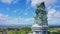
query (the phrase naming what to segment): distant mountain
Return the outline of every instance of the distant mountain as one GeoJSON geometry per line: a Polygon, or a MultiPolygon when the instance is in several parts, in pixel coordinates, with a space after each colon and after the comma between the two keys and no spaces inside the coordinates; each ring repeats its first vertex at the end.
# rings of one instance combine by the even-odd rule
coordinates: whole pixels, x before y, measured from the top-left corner
{"type": "MultiPolygon", "coordinates": [[[[32,26],[32,24],[10,24],[4,25],[0,24],[0,27],[16,27],[27,26],[32,26]]],[[[56,24],[48,24],[49,27],[60,27],[60,25],[56,24]]]]}

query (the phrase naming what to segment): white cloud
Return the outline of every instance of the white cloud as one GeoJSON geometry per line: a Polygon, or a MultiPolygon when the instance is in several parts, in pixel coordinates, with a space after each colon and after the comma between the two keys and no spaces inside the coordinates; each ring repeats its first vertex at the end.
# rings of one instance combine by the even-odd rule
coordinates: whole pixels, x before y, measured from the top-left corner
{"type": "Polygon", "coordinates": [[[19,23],[24,24],[29,24],[33,23],[33,20],[35,19],[31,18],[19,18],[20,22],[19,20],[19,23]]]}
{"type": "Polygon", "coordinates": [[[9,17],[8,15],[0,14],[0,25],[4,25],[9,24],[7,25],[13,24],[17,24],[15,25],[20,24],[32,24],[33,22],[33,18],[26,18],[16,17],[18,18],[9,17]]]}
{"type": "Polygon", "coordinates": [[[17,13],[20,15],[24,11],[19,8],[16,8],[16,9],[12,10],[12,12],[17,13]],[[20,12],[19,11],[20,11],[20,12]],[[18,12],[19,12],[19,13],[18,12]]]}
{"type": "Polygon", "coordinates": [[[17,0],[13,1],[13,4],[19,3],[17,2],[20,0],[17,0]]]}
{"type": "Polygon", "coordinates": [[[6,18],[9,16],[7,15],[0,14],[0,18],[4,18],[2,17],[6,18]]]}
{"type": "Polygon", "coordinates": [[[9,16],[7,15],[0,14],[0,23],[3,24],[6,23],[9,16]],[[5,23],[3,23],[3,22],[4,22],[5,23]]]}
{"type": "Polygon", "coordinates": [[[36,7],[37,4],[39,4],[45,0],[31,0],[31,5],[35,7],[36,7]]]}
{"type": "Polygon", "coordinates": [[[28,15],[28,13],[24,13],[24,15],[28,15]]]}
{"type": "Polygon", "coordinates": [[[45,0],[45,5],[47,6],[51,4],[53,4],[57,1],[55,0],[45,0]]]}
{"type": "Polygon", "coordinates": [[[17,3],[19,1],[17,0],[0,0],[2,3],[10,4],[13,3],[17,3]]]}
{"type": "Polygon", "coordinates": [[[9,11],[10,11],[10,8],[7,7],[6,10],[9,11]]]}
{"type": "Polygon", "coordinates": [[[56,11],[55,9],[49,9],[48,12],[48,24],[51,25],[59,25],[60,23],[60,11],[56,11]]]}
{"type": "Polygon", "coordinates": [[[13,1],[11,0],[1,0],[1,2],[5,3],[9,3],[9,4],[13,1]]]}
{"type": "Polygon", "coordinates": [[[37,4],[39,4],[44,1],[46,6],[47,6],[56,2],[56,0],[31,0],[31,6],[36,7],[37,4]]]}
{"type": "Polygon", "coordinates": [[[13,10],[14,13],[18,12],[16,11],[18,10],[13,10]]]}
{"type": "Polygon", "coordinates": [[[29,4],[31,0],[26,0],[26,4],[29,4]]]}

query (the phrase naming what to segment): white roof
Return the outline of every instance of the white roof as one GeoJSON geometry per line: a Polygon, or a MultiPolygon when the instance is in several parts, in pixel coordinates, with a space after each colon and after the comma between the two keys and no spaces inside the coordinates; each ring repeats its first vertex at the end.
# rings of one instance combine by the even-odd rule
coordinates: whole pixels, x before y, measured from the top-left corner
{"type": "Polygon", "coordinates": [[[45,25],[41,26],[37,24],[33,24],[32,27],[47,27],[47,25],[45,25]]]}
{"type": "Polygon", "coordinates": [[[37,24],[33,24],[32,27],[41,27],[37,24]]]}

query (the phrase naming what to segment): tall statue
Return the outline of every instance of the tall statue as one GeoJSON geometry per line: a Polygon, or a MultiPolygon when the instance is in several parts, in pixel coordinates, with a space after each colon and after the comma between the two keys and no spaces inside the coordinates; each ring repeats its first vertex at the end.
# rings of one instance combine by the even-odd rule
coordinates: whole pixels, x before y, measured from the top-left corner
{"type": "Polygon", "coordinates": [[[35,10],[36,14],[34,18],[35,18],[34,25],[33,23],[32,28],[33,34],[48,34],[48,28],[47,15],[47,11],[45,10],[45,6],[43,1],[41,4],[37,5],[36,12],[35,10]]]}
{"type": "Polygon", "coordinates": [[[42,26],[43,25],[47,25],[47,11],[45,11],[45,6],[43,1],[39,6],[38,4],[36,9],[35,13],[36,11],[35,22],[34,20],[35,24],[37,24],[42,26]]]}

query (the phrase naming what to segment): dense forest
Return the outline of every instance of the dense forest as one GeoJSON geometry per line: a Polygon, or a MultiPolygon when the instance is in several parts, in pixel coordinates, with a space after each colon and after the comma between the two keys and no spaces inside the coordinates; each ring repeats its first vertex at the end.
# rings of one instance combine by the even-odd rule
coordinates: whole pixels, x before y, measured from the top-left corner
{"type": "MultiPolygon", "coordinates": [[[[11,29],[11,28],[6,30],[8,34],[32,34],[32,30],[31,27],[23,27],[20,29],[18,29],[14,28],[16,29],[11,29]]],[[[60,28],[48,28],[48,34],[60,34],[60,28]]],[[[1,31],[0,33],[1,34],[1,31]]]]}

